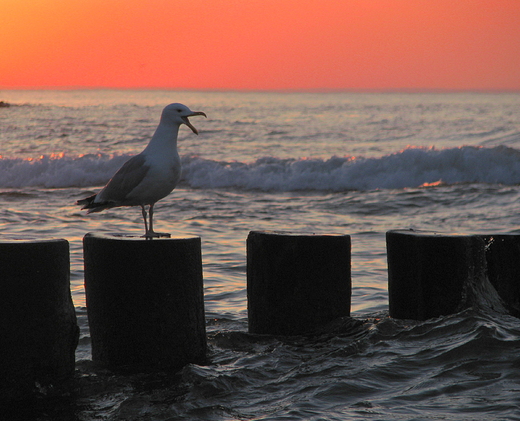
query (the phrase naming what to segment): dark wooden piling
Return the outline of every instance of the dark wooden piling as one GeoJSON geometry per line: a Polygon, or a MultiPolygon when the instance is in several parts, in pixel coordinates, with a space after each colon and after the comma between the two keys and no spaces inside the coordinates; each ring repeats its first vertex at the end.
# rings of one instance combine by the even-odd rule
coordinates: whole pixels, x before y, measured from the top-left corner
{"type": "Polygon", "coordinates": [[[75,367],[75,353],[79,332],[70,291],[70,268],[69,243],[61,238],[49,240],[0,240],[0,407],[19,401],[25,401],[44,396],[54,397],[68,394],[71,390],[75,367]]]}
{"type": "Polygon", "coordinates": [[[92,344],[92,360],[110,368],[134,371],[163,370],[176,370],[189,363],[204,363],[206,359],[206,346],[201,247],[201,238],[163,238],[150,240],[136,237],[109,235],[87,234],[84,238],[85,282],[87,308],[92,344]]]}
{"type": "Polygon", "coordinates": [[[308,333],[320,326],[337,318],[350,315],[351,292],[350,235],[319,235],[282,232],[253,232],[247,237],[247,285],[249,333],[292,335],[308,333]]]}
{"type": "Polygon", "coordinates": [[[484,282],[486,265],[484,254],[484,241],[478,236],[467,236],[408,230],[388,231],[386,235],[387,248],[388,270],[389,308],[391,318],[422,320],[455,313],[465,304],[471,305],[475,302],[470,295],[480,287],[476,284],[484,282]]]}
{"type": "Polygon", "coordinates": [[[515,317],[520,317],[520,235],[516,234],[500,234],[496,235],[481,235],[486,244],[487,275],[490,282],[493,286],[504,303],[508,311],[515,317]]]}

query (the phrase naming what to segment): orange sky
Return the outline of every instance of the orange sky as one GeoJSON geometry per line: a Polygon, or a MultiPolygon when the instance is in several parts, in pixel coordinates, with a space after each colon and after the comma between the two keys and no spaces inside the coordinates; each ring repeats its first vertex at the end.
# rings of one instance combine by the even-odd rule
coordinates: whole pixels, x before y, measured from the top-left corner
{"type": "Polygon", "coordinates": [[[85,87],[278,90],[520,90],[520,0],[129,0],[0,0],[0,87],[85,87]]]}

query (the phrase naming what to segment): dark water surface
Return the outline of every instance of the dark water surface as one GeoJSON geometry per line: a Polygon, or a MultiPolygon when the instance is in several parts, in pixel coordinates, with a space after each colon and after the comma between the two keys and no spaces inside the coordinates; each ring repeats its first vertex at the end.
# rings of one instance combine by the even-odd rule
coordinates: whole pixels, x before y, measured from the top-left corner
{"type": "MultiPolygon", "coordinates": [[[[71,399],[48,402],[31,414],[42,420],[348,420],[360,419],[383,420],[509,420],[520,419],[520,325],[518,319],[486,309],[470,308],[457,314],[421,322],[392,319],[383,314],[364,319],[340,319],[319,333],[308,336],[280,337],[247,334],[245,320],[214,319],[207,322],[211,361],[207,366],[189,365],[177,373],[120,374],[101,369],[88,360],[78,361],[76,389],[71,399]]],[[[88,337],[81,340],[80,349],[88,346],[88,337]]],[[[85,324],[85,314],[79,312],[80,323],[85,324]]]]}
{"type": "Polygon", "coordinates": [[[3,91],[1,99],[14,105],[0,111],[0,219],[2,237],[65,238],[71,243],[71,289],[82,333],[77,355],[77,387],[69,399],[42,402],[37,406],[20,408],[6,419],[75,420],[406,420],[520,420],[520,320],[477,303],[457,314],[421,322],[389,319],[385,235],[387,230],[408,228],[470,234],[520,233],[520,94],[283,94],[151,91],[3,91]],[[87,232],[118,232],[134,235],[143,234],[139,209],[117,209],[87,216],[74,205],[76,200],[97,191],[130,155],[142,150],[152,134],[163,106],[178,101],[207,113],[208,119],[196,120],[199,136],[181,128],[179,147],[184,166],[182,184],[156,207],[156,229],[178,236],[201,236],[202,242],[206,315],[210,360],[206,366],[189,365],[177,373],[121,374],[101,369],[92,363],[84,297],[82,239],[87,232]],[[311,336],[283,337],[248,335],[245,241],[250,230],[287,230],[302,232],[349,234],[352,238],[352,315],[311,336]]]}

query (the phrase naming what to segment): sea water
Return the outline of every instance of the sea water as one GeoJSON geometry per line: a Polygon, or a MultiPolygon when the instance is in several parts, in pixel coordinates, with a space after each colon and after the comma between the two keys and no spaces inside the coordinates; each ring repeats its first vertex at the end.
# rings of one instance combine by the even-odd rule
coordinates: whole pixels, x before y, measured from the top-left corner
{"type": "Polygon", "coordinates": [[[424,322],[401,321],[388,318],[387,272],[385,234],[390,229],[415,229],[472,234],[520,233],[520,93],[391,94],[361,93],[267,93],[104,90],[38,91],[5,91],[0,91],[0,99],[12,106],[0,109],[0,216],[2,238],[66,238],[71,246],[71,290],[82,330],[77,355],[81,389],[73,402],[40,414],[41,419],[67,419],[72,412],[80,420],[206,420],[487,419],[520,419],[520,319],[480,308],[424,322]],[[173,193],[156,205],[155,229],[177,236],[201,236],[202,242],[206,313],[211,362],[205,366],[190,365],[174,376],[115,377],[100,373],[90,364],[90,347],[83,286],[82,238],[88,231],[141,235],[145,230],[139,208],[118,208],[87,216],[74,202],[99,190],[127,159],[144,148],[157,125],[163,106],[178,101],[209,116],[190,119],[200,132],[199,137],[183,126],[179,133],[179,149],[183,164],[183,178],[173,193]],[[250,230],[270,230],[352,235],[352,316],[361,323],[318,338],[279,338],[247,335],[246,267],[245,240],[250,230]]]}

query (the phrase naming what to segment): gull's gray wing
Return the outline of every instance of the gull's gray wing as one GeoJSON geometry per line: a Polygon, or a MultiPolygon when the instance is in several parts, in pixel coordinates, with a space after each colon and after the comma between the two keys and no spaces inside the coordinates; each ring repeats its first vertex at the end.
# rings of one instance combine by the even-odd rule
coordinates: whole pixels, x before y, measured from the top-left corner
{"type": "Polygon", "coordinates": [[[125,201],[128,195],[145,177],[149,170],[149,166],[145,164],[145,158],[142,154],[138,154],[130,159],[121,167],[98,195],[98,202],[111,202],[124,204],[125,201]]]}

